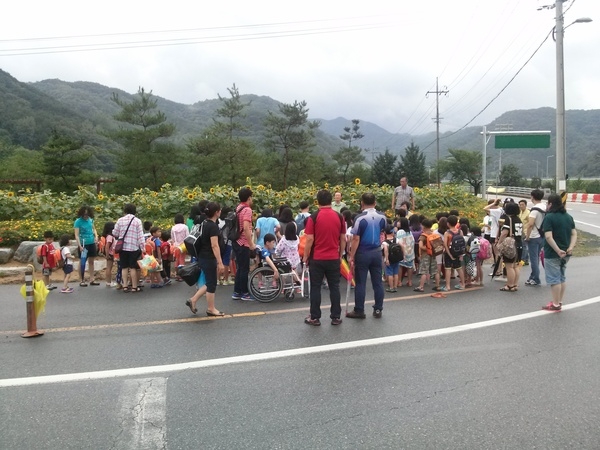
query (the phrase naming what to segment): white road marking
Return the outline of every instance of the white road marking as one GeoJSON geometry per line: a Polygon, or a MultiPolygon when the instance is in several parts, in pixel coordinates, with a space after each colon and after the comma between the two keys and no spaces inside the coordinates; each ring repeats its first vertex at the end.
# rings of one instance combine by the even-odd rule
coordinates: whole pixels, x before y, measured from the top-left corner
{"type": "Polygon", "coordinates": [[[111,448],[118,450],[141,449],[151,450],[158,449],[166,449],[166,378],[146,378],[140,379],[125,380],[121,391],[120,400],[121,409],[120,414],[121,432],[116,438],[111,448]]]}
{"type": "Polygon", "coordinates": [[[574,220],[574,222],[579,224],[588,226],[600,229],[600,226],[576,220],[574,220]]]}
{"type": "Polygon", "coordinates": [[[581,212],[594,215],[597,215],[598,213],[590,211],[584,210],[581,211],[581,212]]]}
{"type": "MultiPolygon", "coordinates": [[[[368,347],[451,334],[525,320],[556,313],[541,310],[533,312],[468,324],[398,335],[310,347],[213,359],[174,364],[78,373],[7,379],[0,380],[0,387],[12,387],[93,380],[170,373],[193,369],[197,369],[234,364],[268,360],[356,348],[368,347]]],[[[561,310],[566,311],[600,302],[600,296],[564,306],[561,310]]]]}

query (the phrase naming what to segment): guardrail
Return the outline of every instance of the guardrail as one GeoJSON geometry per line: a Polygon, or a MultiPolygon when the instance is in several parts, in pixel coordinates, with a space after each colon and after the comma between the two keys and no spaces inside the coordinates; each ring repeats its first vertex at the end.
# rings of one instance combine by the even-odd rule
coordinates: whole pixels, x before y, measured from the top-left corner
{"type": "MultiPolygon", "coordinates": [[[[529,198],[532,190],[532,188],[521,187],[507,186],[488,186],[487,191],[488,194],[500,196],[504,197],[517,196],[522,197],[529,198]]],[[[544,191],[544,199],[547,199],[552,192],[552,190],[548,188],[543,188],[540,190],[544,191]]]]}

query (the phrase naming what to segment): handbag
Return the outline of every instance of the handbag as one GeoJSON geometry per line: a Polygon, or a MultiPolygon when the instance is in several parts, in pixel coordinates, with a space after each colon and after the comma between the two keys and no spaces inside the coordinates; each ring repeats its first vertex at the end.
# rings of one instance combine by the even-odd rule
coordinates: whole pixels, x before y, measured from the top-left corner
{"type": "Polygon", "coordinates": [[[183,279],[189,286],[195,285],[198,281],[200,276],[201,270],[200,266],[199,266],[198,262],[194,262],[177,268],[177,275],[183,279]]]}
{"type": "Polygon", "coordinates": [[[497,249],[501,256],[507,259],[514,259],[517,255],[517,251],[515,238],[512,235],[512,218],[510,218],[509,235],[499,243],[498,242],[497,249]]]}
{"type": "Polygon", "coordinates": [[[121,252],[123,248],[124,243],[124,239],[129,229],[131,224],[135,217],[135,215],[131,220],[127,227],[123,237],[119,237],[116,241],[114,245],[114,254],[117,254],[121,252]]]}

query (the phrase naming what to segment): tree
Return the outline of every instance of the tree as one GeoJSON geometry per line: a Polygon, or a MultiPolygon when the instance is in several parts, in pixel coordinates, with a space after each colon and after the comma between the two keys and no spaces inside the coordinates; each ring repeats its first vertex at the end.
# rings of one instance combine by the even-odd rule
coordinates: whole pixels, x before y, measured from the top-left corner
{"type": "Polygon", "coordinates": [[[92,153],[83,149],[83,142],[61,134],[54,128],[47,143],[42,147],[43,161],[43,171],[48,188],[58,191],[63,190],[69,191],[76,189],[77,185],[82,183],[81,175],[83,171],[82,165],[88,161],[92,155],[92,153]]]}
{"type": "Polygon", "coordinates": [[[269,111],[265,123],[265,131],[266,145],[270,153],[269,158],[273,168],[272,175],[280,176],[283,189],[287,188],[291,171],[297,170],[297,166],[306,159],[314,157],[312,150],[315,135],[314,130],[320,126],[320,122],[308,120],[308,110],[306,101],[300,102],[296,101],[292,104],[283,104],[279,106],[279,115],[269,111]]]}
{"type": "Polygon", "coordinates": [[[238,186],[243,183],[247,176],[255,176],[259,171],[260,163],[257,153],[253,144],[242,136],[247,130],[239,120],[245,116],[242,110],[251,104],[241,102],[239,91],[234,83],[233,88],[228,88],[229,98],[218,96],[223,105],[216,110],[216,117],[213,117],[213,125],[202,132],[202,136],[190,141],[188,147],[194,155],[198,156],[197,169],[193,175],[195,179],[202,180],[200,184],[207,185],[226,182],[234,186],[238,186]]]}
{"type": "Polygon", "coordinates": [[[345,185],[347,181],[347,175],[350,168],[356,164],[363,162],[365,159],[361,149],[357,146],[353,146],[352,142],[360,139],[365,136],[359,131],[360,127],[358,119],[352,119],[352,127],[344,127],[345,133],[339,136],[343,140],[348,141],[348,146],[343,146],[336,152],[332,156],[333,160],[337,162],[341,169],[342,173],[342,181],[345,185]]]}
{"type": "Polygon", "coordinates": [[[417,187],[421,187],[428,184],[428,175],[425,164],[426,159],[425,156],[418,146],[411,142],[410,146],[405,148],[405,155],[401,155],[398,164],[398,171],[399,175],[398,179],[401,177],[407,177],[411,185],[417,187]]]}
{"type": "Polygon", "coordinates": [[[504,186],[522,186],[522,177],[518,166],[514,164],[508,164],[503,166],[502,167],[499,176],[499,185],[504,186]]]}
{"type": "Polygon", "coordinates": [[[386,148],[385,152],[377,156],[374,161],[372,167],[372,177],[373,181],[381,185],[387,184],[393,186],[394,186],[398,183],[399,179],[397,168],[397,156],[391,154],[391,152],[386,148]]]}
{"type": "Polygon", "coordinates": [[[147,187],[153,190],[159,190],[163,184],[168,183],[177,184],[181,177],[181,150],[167,140],[175,132],[175,126],[167,122],[165,114],[159,111],[155,111],[158,102],[152,99],[152,90],[147,94],[143,88],[139,88],[136,98],[130,102],[122,101],[117,94],[113,94],[112,101],[121,107],[121,111],[114,116],[115,120],[130,125],[126,127],[121,126],[118,131],[112,133],[113,137],[125,147],[125,151],[119,156],[119,163],[117,167],[118,178],[117,185],[121,191],[129,191],[135,188],[147,187]]]}
{"type": "Polygon", "coordinates": [[[482,153],[477,151],[472,151],[456,149],[449,149],[450,155],[442,162],[440,169],[441,174],[445,175],[449,173],[453,182],[466,182],[472,186],[476,196],[479,193],[482,181],[482,153]]]}

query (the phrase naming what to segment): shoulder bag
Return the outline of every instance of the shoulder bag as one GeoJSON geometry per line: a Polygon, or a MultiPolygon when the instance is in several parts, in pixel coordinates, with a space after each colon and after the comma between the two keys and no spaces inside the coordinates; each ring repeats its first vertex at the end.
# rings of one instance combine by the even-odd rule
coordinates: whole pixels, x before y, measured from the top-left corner
{"type": "Polygon", "coordinates": [[[124,242],[124,239],[129,229],[131,224],[135,218],[135,216],[134,216],[129,223],[122,237],[119,237],[116,241],[114,245],[114,254],[118,254],[122,251],[124,242]]]}

